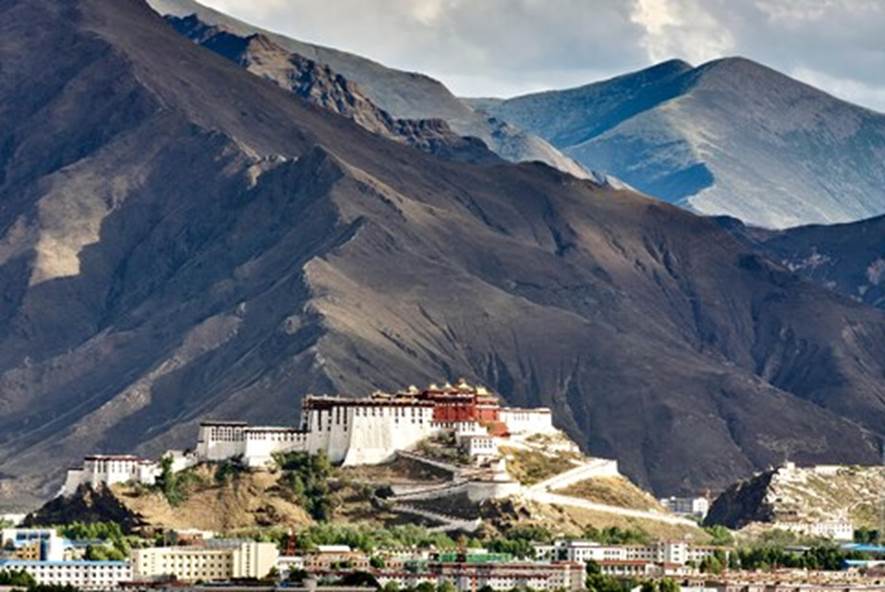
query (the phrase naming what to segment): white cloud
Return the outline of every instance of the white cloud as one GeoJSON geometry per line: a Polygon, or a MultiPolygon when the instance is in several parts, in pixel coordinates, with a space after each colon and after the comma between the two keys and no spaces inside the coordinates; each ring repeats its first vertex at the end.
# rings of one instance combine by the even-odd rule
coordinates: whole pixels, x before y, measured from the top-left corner
{"type": "Polygon", "coordinates": [[[703,62],[726,54],[732,50],[734,46],[732,35],[724,25],[718,21],[715,15],[707,11],[704,4],[695,0],[635,0],[634,7],[630,14],[631,21],[639,25],[645,32],[640,42],[646,50],[651,61],[657,62],[676,57],[695,63],[703,62]]]}
{"type": "Polygon", "coordinates": [[[258,25],[304,40],[355,52],[394,67],[427,73],[447,83],[456,94],[505,96],[523,91],[571,86],[645,67],[655,62],[676,57],[697,64],[726,55],[742,55],[803,79],[832,93],[881,110],[885,84],[885,0],[203,0],[207,4],[258,25]]]}

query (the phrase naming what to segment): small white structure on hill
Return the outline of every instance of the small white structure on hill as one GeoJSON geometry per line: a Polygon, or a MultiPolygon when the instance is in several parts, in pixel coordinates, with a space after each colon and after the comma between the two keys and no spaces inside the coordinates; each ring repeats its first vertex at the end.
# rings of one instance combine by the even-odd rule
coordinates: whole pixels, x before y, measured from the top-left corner
{"type": "Polygon", "coordinates": [[[692,516],[703,519],[709,511],[710,501],[705,497],[683,497],[669,496],[671,497],[658,499],[661,504],[675,514],[687,516],[692,516]]]}
{"type": "Polygon", "coordinates": [[[853,523],[846,518],[836,518],[829,520],[824,520],[813,522],[791,522],[783,521],[774,523],[777,528],[812,537],[816,537],[832,539],[836,541],[852,541],[854,537],[854,528],[853,523]]]}
{"type": "Polygon", "coordinates": [[[76,491],[79,486],[85,484],[94,487],[102,485],[112,485],[120,483],[135,482],[146,484],[154,484],[160,472],[160,467],[158,463],[132,455],[90,455],[85,458],[82,466],[68,470],[65,482],[62,488],[61,495],[68,495],[76,491]]]}

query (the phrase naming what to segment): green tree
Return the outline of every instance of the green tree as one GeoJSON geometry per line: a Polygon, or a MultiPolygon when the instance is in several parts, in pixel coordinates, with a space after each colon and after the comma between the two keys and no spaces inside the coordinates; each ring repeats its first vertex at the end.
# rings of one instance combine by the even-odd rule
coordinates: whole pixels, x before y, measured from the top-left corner
{"type": "Polygon", "coordinates": [[[435,587],[432,583],[424,581],[418,584],[415,588],[416,592],[437,592],[435,587]]]}
{"type": "Polygon", "coordinates": [[[854,542],[864,544],[875,544],[879,539],[879,530],[862,527],[854,531],[854,542]]]}
{"type": "Polygon", "coordinates": [[[332,516],[332,504],[328,485],[328,481],[332,473],[332,466],[327,456],[324,452],[313,454],[303,452],[279,453],[274,458],[277,465],[283,472],[280,482],[289,496],[303,507],[315,520],[326,521],[332,516]]]}
{"type": "Polygon", "coordinates": [[[730,530],[724,526],[720,525],[715,525],[704,528],[705,532],[711,536],[713,545],[726,546],[733,544],[734,540],[733,536],[730,530]]]}
{"type": "Polygon", "coordinates": [[[0,570],[0,585],[16,587],[30,588],[36,584],[36,582],[32,576],[24,570],[0,570]]]}
{"type": "Polygon", "coordinates": [[[173,461],[172,456],[164,456],[160,462],[160,475],[157,479],[155,485],[162,493],[171,506],[178,506],[186,500],[186,496],[181,489],[178,476],[172,469],[173,461]]]}
{"type": "Polygon", "coordinates": [[[721,574],[724,568],[722,563],[718,557],[714,556],[707,556],[701,562],[700,567],[700,571],[704,573],[721,574]]]}
{"type": "Polygon", "coordinates": [[[603,529],[599,529],[592,527],[588,527],[584,532],[584,537],[603,544],[612,544],[616,545],[631,544],[647,544],[651,541],[648,533],[641,529],[622,529],[618,527],[611,527],[603,529]]]}
{"type": "Polygon", "coordinates": [[[386,563],[383,557],[375,555],[369,558],[369,562],[371,567],[375,569],[382,569],[385,567],[386,563]]]}
{"type": "Polygon", "coordinates": [[[631,580],[622,580],[615,577],[601,574],[592,574],[587,577],[586,586],[588,592],[626,592],[633,589],[634,585],[631,580]]]}
{"type": "Polygon", "coordinates": [[[453,583],[447,580],[442,582],[437,585],[436,590],[438,592],[457,592],[457,589],[453,583]]]}

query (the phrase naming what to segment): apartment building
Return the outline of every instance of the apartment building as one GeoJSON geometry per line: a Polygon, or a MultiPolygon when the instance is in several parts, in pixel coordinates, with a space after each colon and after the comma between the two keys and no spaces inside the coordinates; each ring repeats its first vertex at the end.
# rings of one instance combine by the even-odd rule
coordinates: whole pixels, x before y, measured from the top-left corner
{"type": "Polygon", "coordinates": [[[0,560],[0,571],[6,570],[15,571],[23,570],[32,576],[38,584],[57,585],[63,586],[69,585],[81,590],[100,591],[117,589],[120,583],[132,580],[132,569],[129,561],[51,561],[29,560],[0,560]]]}
{"type": "Polygon", "coordinates": [[[133,575],[139,579],[154,578],[162,576],[174,576],[180,580],[188,582],[203,581],[225,581],[233,579],[258,579],[266,577],[275,566],[279,553],[274,543],[231,540],[211,540],[200,546],[174,547],[161,547],[138,549],[132,550],[133,575]]]}

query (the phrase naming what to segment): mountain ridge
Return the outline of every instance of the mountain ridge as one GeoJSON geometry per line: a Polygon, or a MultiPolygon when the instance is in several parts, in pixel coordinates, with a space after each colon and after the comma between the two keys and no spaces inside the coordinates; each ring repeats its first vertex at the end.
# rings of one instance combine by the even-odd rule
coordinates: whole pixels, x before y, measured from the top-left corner
{"type": "Polygon", "coordinates": [[[176,30],[196,43],[230,60],[256,75],[272,81],[305,100],[330,111],[351,119],[369,131],[441,156],[478,162],[497,158],[479,139],[457,136],[443,119],[421,120],[395,118],[372,102],[359,85],[348,80],[330,68],[286,50],[263,33],[255,33],[244,38],[217,26],[210,26],[193,15],[182,18],[167,15],[167,20],[176,30]]]}
{"type": "Polygon", "coordinates": [[[139,0],[18,0],[1,5],[0,79],[0,290],[0,503],[23,505],[52,494],[64,467],[86,453],[132,451],[152,455],[190,442],[201,417],[295,424],[299,398],[308,393],[363,393],[462,377],[498,390],[510,404],[550,406],[558,424],[593,454],[617,458],[630,478],[663,493],[718,486],[789,456],[811,462],[876,463],[885,415],[883,372],[885,325],[882,312],[806,282],[713,221],[621,189],[575,178],[541,163],[478,163],[449,161],[385,138],[303,100],[184,38],[139,0]]]}
{"type": "Polygon", "coordinates": [[[220,26],[237,35],[244,36],[260,33],[288,51],[327,66],[347,79],[360,85],[368,98],[376,105],[396,118],[410,120],[443,119],[459,136],[478,137],[493,151],[504,159],[516,162],[539,160],[580,178],[591,178],[604,181],[604,176],[587,170],[540,138],[524,132],[504,122],[477,114],[449,91],[441,82],[421,73],[400,71],[363,57],[323,46],[306,43],[256,27],[204,6],[192,0],[150,0],[149,4],[160,14],[184,17],[195,14],[202,21],[210,25],[220,26]]]}
{"type": "Polygon", "coordinates": [[[551,91],[503,100],[467,100],[469,105],[542,136],[580,162],[613,175],[644,192],[704,214],[733,216],[753,225],[778,228],[814,223],[849,222],[885,213],[884,170],[880,156],[885,147],[885,115],[843,101],[744,57],[721,58],[691,69],[684,62],[670,61],[608,80],[561,91],[551,91]]]}

